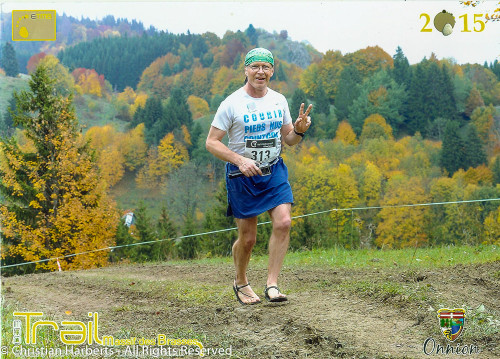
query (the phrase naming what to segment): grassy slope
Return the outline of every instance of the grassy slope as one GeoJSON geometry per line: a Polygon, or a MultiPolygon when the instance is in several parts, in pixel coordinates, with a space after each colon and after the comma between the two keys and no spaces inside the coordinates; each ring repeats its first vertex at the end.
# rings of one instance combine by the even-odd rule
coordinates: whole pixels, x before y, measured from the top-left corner
{"type": "Polygon", "coordinates": [[[6,111],[8,103],[11,98],[14,91],[20,92],[22,90],[29,90],[28,81],[29,77],[27,75],[21,74],[20,77],[14,78],[0,75],[0,113],[3,115],[6,111]]]}

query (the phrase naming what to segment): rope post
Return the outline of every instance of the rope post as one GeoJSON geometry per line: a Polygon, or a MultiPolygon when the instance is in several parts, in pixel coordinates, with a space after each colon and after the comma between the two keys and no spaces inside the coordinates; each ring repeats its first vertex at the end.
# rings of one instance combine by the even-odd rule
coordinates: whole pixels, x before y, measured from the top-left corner
{"type": "Polygon", "coordinates": [[[335,206],[337,214],[336,217],[336,223],[337,241],[336,246],[338,246],[340,242],[339,237],[339,224],[338,207],[338,199],[335,199],[335,206]]]}
{"type": "Polygon", "coordinates": [[[350,244],[352,250],[353,248],[354,239],[353,236],[353,210],[351,210],[351,222],[350,239],[350,244]]]}

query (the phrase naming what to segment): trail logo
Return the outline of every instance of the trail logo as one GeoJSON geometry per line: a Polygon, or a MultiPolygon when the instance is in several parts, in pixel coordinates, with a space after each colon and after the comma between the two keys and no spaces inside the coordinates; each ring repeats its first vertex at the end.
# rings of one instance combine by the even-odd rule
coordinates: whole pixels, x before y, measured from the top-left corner
{"type": "Polygon", "coordinates": [[[453,343],[462,333],[465,321],[465,310],[461,308],[455,309],[442,308],[437,311],[437,315],[443,335],[453,343]]]}

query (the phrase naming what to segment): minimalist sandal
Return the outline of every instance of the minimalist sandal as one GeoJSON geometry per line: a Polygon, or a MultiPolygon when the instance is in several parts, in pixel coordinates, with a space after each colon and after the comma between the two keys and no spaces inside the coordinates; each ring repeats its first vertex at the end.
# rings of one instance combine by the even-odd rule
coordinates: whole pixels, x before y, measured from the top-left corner
{"type": "Polygon", "coordinates": [[[260,300],[251,302],[243,302],[240,297],[238,293],[240,293],[247,297],[252,298],[256,298],[258,297],[252,296],[241,291],[241,289],[250,285],[250,283],[248,283],[244,285],[238,286],[234,281],[233,289],[237,299],[242,305],[252,305],[261,303],[261,301],[260,300]]]}
{"type": "Polygon", "coordinates": [[[278,294],[283,294],[279,291],[281,290],[276,286],[272,285],[274,286],[265,287],[265,289],[264,294],[267,301],[272,302],[283,302],[288,300],[289,299],[285,296],[280,296],[272,297],[274,298],[269,297],[268,291],[273,288],[277,290],[278,292],[278,294]]]}

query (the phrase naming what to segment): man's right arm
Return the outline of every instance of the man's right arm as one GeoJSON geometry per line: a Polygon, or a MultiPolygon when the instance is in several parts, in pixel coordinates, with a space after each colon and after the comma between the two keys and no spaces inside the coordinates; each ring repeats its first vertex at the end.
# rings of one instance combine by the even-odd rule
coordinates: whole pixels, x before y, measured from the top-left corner
{"type": "Polygon", "coordinates": [[[206,149],[215,156],[220,159],[224,161],[229,162],[237,166],[242,173],[247,177],[259,174],[262,175],[260,168],[256,165],[254,161],[250,159],[240,155],[230,150],[227,146],[222,143],[222,140],[226,134],[226,132],[213,126],[211,126],[206,142],[206,149]]]}

